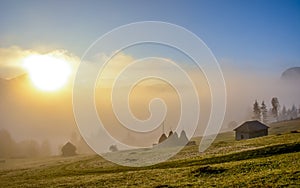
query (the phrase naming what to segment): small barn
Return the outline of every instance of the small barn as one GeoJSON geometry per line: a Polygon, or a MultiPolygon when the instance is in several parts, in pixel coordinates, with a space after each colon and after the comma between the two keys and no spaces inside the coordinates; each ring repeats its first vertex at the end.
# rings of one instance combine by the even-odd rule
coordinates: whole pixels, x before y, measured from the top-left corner
{"type": "MultiPolygon", "coordinates": [[[[189,145],[196,145],[196,142],[194,141],[189,141],[186,135],[186,132],[183,130],[180,135],[180,136],[175,132],[170,131],[168,137],[166,134],[162,134],[160,138],[159,139],[158,144],[162,144],[161,146],[166,147],[173,147],[189,145]]],[[[156,145],[158,145],[157,144],[153,144],[156,145]]]]}
{"type": "Polygon", "coordinates": [[[241,140],[253,138],[257,137],[266,136],[268,135],[268,126],[260,122],[260,121],[255,120],[253,121],[249,121],[245,122],[241,125],[234,129],[235,133],[236,140],[241,140]]]}
{"type": "Polygon", "coordinates": [[[167,138],[166,134],[162,134],[160,138],[159,139],[158,143],[162,143],[163,141],[167,140],[167,138]]]}
{"type": "Polygon", "coordinates": [[[186,132],[183,130],[182,130],[178,139],[178,145],[181,146],[185,146],[188,142],[189,141],[186,135],[186,132]]]}
{"type": "Polygon", "coordinates": [[[62,156],[66,157],[71,156],[77,155],[76,154],[76,148],[72,143],[68,142],[62,147],[61,152],[62,150],[62,156]]]}

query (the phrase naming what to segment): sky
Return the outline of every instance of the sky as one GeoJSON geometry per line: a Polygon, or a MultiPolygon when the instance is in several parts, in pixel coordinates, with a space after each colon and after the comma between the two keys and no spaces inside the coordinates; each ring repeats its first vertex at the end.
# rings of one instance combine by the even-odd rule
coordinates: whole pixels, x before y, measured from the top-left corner
{"type": "Polygon", "coordinates": [[[194,33],[206,43],[220,62],[225,61],[242,69],[251,69],[280,73],[287,68],[300,65],[299,59],[300,39],[300,1],[213,1],[140,1],[89,1],[84,3],[80,1],[1,1],[0,12],[0,48],[6,48],[12,46],[18,46],[24,49],[36,49],[40,50],[57,49],[64,49],[80,57],[91,43],[102,35],[119,26],[139,21],[161,21],[168,22],[182,26],[194,33]]]}

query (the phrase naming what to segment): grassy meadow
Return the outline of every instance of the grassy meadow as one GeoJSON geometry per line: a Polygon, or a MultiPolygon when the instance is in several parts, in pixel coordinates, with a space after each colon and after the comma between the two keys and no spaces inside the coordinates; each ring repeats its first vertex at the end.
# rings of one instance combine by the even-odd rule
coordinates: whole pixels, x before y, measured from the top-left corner
{"type": "MultiPolygon", "coordinates": [[[[187,146],[178,154],[169,160],[165,162],[152,166],[144,167],[124,167],[111,163],[96,155],[81,155],[73,157],[64,158],[59,156],[46,158],[26,159],[0,159],[0,187],[283,187],[287,186],[292,187],[300,187],[300,133],[294,130],[300,130],[300,120],[292,120],[294,121],[283,122],[270,125],[269,136],[240,141],[234,141],[234,134],[230,132],[219,134],[216,140],[205,153],[198,153],[198,146],[187,146]]],[[[195,138],[199,143],[199,138],[195,138]]]]}

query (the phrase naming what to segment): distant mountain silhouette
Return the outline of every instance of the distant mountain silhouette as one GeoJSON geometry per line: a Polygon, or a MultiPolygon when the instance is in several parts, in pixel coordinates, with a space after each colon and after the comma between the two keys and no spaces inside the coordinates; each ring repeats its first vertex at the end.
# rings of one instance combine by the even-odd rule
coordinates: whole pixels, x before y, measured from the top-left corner
{"type": "Polygon", "coordinates": [[[29,86],[30,82],[29,77],[27,74],[23,74],[23,75],[18,76],[11,79],[6,79],[0,78],[0,92],[3,92],[11,87],[12,88],[17,88],[17,84],[18,86],[21,85],[25,85],[29,86]]]}
{"type": "Polygon", "coordinates": [[[27,74],[23,74],[21,75],[20,75],[16,77],[12,78],[6,81],[11,82],[26,81],[29,81],[29,75],[27,74]]]}
{"type": "Polygon", "coordinates": [[[282,73],[281,78],[282,80],[291,81],[300,81],[300,67],[293,67],[291,68],[290,68],[286,70],[282,73]]]}

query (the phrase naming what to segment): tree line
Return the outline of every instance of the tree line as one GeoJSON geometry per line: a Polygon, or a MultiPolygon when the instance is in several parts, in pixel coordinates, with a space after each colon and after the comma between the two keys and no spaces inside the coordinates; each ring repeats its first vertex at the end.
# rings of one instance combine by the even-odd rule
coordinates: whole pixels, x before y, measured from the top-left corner
{"type": "Polygon", "coordinates": [[[16,142],[8,131],[4,129],[0,129],[0,158],[26,158],[33,157],[46,156],[50,156],[51,154],[51,148],[50,144],[47,139],[41,143],[39,143],[35,140],[25,140],[20,142],[16,142]]]}
{"type": "Polygon", "coordinates": [[[279,101],[277,97],[273,97],[271,100],[271,106],[272,106],[269,110],[263,100],[261,104],[259,104],[259,103],[256,99],[253,105],[253,119],[259,120],[265,123],[269,123],[273,122],[289,120],[295,119],[300,117],[300,106],[299,106],[298,110],[294,104],[291,108],[286,108],[286,106],[284,104],[282,108],[281,107],[279,101]]]}

